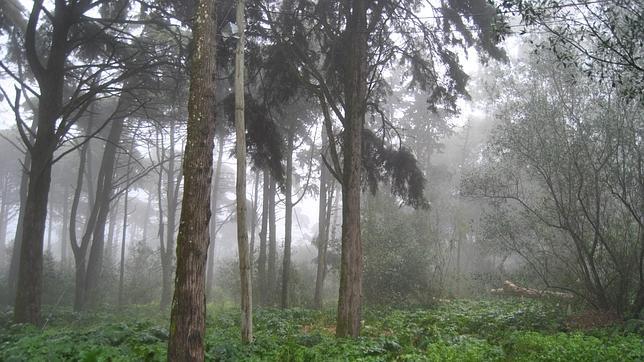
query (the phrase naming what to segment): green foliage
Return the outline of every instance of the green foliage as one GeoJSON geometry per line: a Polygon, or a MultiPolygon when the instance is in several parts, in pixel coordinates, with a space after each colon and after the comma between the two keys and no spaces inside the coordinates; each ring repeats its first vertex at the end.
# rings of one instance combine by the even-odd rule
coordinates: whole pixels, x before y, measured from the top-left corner
{"type": "MultiPolygon", "coordinates": [[[[271,309],[257,309],[255,315],[255,341],[248,346],[240,342],[240,316],[237,308],[209,308],[206,339],[206,359],[216,361],[639,361],[644,357],[644,346],[639,335],[619,328],[567,333],[562,332],[562,310],[555,306],[533,301],[508,300],[482,301],[457,300],[444,302],[431,309],[400,310],[396,309],[370,309],[365,312],[363,323],[363,336],[357,339],[336,339],[334,335],[335,310],[317,311],[297,308],[285,310],[271,309]]],[[[167,331],[166,317],[149,307],[127,308],[118,314],[107,312],[83,315],[57,309],[44,330],[29,325],[9,325],[8,315],[0,314],[0,361],[58,361],[67,360],[90,361],[162,361],[166,359],[167,331]]]]}
{"type": "Polygon", "coordinates": [[[364,211],[362,233],[364,256],[364,272],[363,289],[366,303],[379,305],[430,304],[432,295],[430,271],[432,259],[428,230],[422,213],[408,208],[402,209],[396,207],[395,202],[391,197],[381,194],[377,194],[369,197],[366,202],[367,206],[364,211]]]}

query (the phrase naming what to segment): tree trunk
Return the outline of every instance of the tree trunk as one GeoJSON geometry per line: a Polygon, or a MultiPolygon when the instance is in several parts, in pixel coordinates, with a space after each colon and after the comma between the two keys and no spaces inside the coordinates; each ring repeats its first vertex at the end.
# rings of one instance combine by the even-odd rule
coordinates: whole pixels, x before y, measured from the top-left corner
{"type": "Polygon", "coordinates": [[[98,208],[96,220],[94,224],[88,226],[93,228],[92,233],[92,241],[88,259],[86,281],[85,285],[87,301],[92,305],[97,305],[101,299],[100,293],[101,289],[99,284],[102,271],[104,250],[105,232],[105,227],[109,213],[111,200],[113,193],[113,179],[118,145],[120,141],[125,121],[125,113],[129,108],[129,102],[126,98],[130,96],[123,92],[119,98],[118,113],[117,118],[113,119],[109,135],[104,150],[103,157],[99,171],[98,180],[96,191],[95,208],[98,208]]]}
{"type": "Polygon", "coordinates": [[[49,201],[48,206],[47,227],[47,249],[46,249],[48,253],[51,253],[52,249],[51,248],[52,237],[53,221],[53,203],[49,201]]]}
{"type": "MultiPolygon", "coordinates": [[[[31,151],[31,169],[29,173],[29,183],[24,215],[22,245],[20,252],[20,260],[14,312],[14,319],[16,323],[27,323],[38,324],[40,320],[42,285],[43,251],[44,233],[47,214],[48,195],[50,186],[53,154],[55,147],[55,140],[54,127],[61,101],[51,94],[51,88],[46,92],[43,88],[38,114],[39,124],[34,145],[31,151]]],[[[62,83],[59,95],[62,94],[62,83]]]]}
{"type": "Polygon", "coordinates": [[[246,220],[246,153],[244,108],[244,76],[245,70],[244,59],[245,37],[245,0],[238,0],[237,5],[236,18],[239,34],[235,60],[235,112],[237,169],[236,186],[237,235],[238,245],[241,288],[241,338],[243,343],[250,343],[252,339],[252,284],[250,266],[250,256],[248,248],[248,240],[246,220]]]}
{"type": "MultiPolygon", "coordinates": [[[[132,153],[134,150],[134,135],[132,135],[132,139],[130,144],[126,172],[123,215],[123,221],[121,245],[119,277],[118,305],[120,306],[124,305],[124,298],[123,294],[124,290],[124,275],[125,253],[126,239],[128,222],[128,202],[130,182],[130,178],[132,159],[132,153]]],[[[112,225],[115,224],[115,218],[112,218],[112,225]]],[[[116,207],[114,207],[115,211],[116,207]]]]}
{"type": "Polygon", "coordinates": [[[212,159],[215,119],[214,114],[215,95],[214,90],[216,43],[216,22],[215,1],[197,0],[193,34],[193,45],[190,64],[191,74],[188,108],[188,124],[183,166],[185,179],[181,215],[177,240],[177,262],[174,293],[172,306],[168,350],[168,361],[204,361],[205,311],[205,265],[209,241],[208,227],[210,215],[210,188],[212,172],[212,159]]]}
{"type": "Polygon", "coordinates": [[[61,231],[61,241],[60,239],[61,247],[61,264],[63,268],[66,268],[67,264],[68,251],[67,248],[69,240],[68,234],[69,212],[69,187],[70,186],[66,185],[63,197],[63,217],[61,231]]]}
{"type": "MultiPolygon", "coordinates": [[[[158,230],[159,246],[162,280],[162,285],[161,298],[164,291],[163,287],[166,283],[170,283],[169,278],[169,273],[164,272],[169,267],[167,266],[168,254],[173,253],[174,250],[166,250],[165,234],[164,213],[163,194],[162,190],[163,184],[163,176],[165,168],[163,165],[165,162],[165,153],[163,150],[165,147],[163,143],[162,133],[159,127],[156,128],[156,144],[157,154],[160,164],[157,182],[158,221],[158,230]]],[[[163,312],[164,307],[163,303],[160,303],[160,308],[163,312]]]]}
{"type": "MultiPolygon", "coordinates": [[[[9,295],[9,300],[15,300],[16,291],[21,250],[23,237],[22,238],[26,202],[29,178],[29,170],[31,166],[31,158],[29,152],[26,152],[23,163],[23,167],[19,192],[20,204],[16,229],[10,263],[8,279],[9,295]]],[[[34,127],[32,126],[32,131],[35,131],[34,127]]],[[[33,123],[35,126],[36,122],[33,123]]]]}
{"type": "Polygon", "coordinates": [[[286,160],[285,200],[285,234],[282,273],[281,295],[280,304],[281,308],[288,308],[288,291],[290,275],[291,253],[292,231],[292,214],[293,210],[292,197],[292,192],[293,154],[294,133],[291,125],[288,131],[287,139],[286,160]]]}
{"type": "Polygon", "coordinates": [[[215,248],[215,244],[217,232],[217,222],[216,218],[218,206],[218,198],[217,200],[221,179],[221,170],[224,147],[224,138],[222,135],[219,139],[217,161],[215,169],[213,184],[211,195],[211,216],[209,226],[210,224],[210,242],[207,260],[208,261],[207,270],[207,276],[206,280],[207,284],[206,289],[206,297],[208,301],[212,296],[212,290],[214,286],[214,268],[215,248]]]}
{"type": "Polygon", "coordinates": [[[106,246],[107,253],[105,258],[109,263],[113,262],[114,258],[115,231],[117,222],[116,217],[117,219],[117,212],[118,208],[119,198],[117,198],[110,209],[109,218],[109,226],[107,240],[107,248],[106,246]]]}
{"type": "MultiPolygon", "coordinates": [[[[75,280],[74,311],[80,311],[84,308],[85,294],[85,287],[84,289],[86,270],[86,253],[89,242],[89,233],[85,232],[82,237],[80,244],[78,243],[76,227],[76,220],[78,208],[80,200],[85,170],[88,143],[86,143],[80,148],[79,167],[77,175],[76,186],[74,193],[70,212],[69,225],[69,230],[70,242],[74,258],[75,274],[75,280]]],[[[85,224],[87,226],[92,222],[96,215],[93,211],[85,224]]]]}
{"type": "Polygon", "coordinates": [[[263,171],[262,217],[261,222],[260,239],[258,263],[258,279],[259,301],[260,305],[264,306],[268,305],[267,294],[266,256],[268,227],[268,205],[269,191],[270,175],[267,169],[263,171]]]}
{"type": "Polygon", "coordinates": [[[346,98],[344,139],[343,144],[344,155],[343,166],[343,206],[342,247],[339,296],[336,333],[338,337],[358,337],[360,332],[362,285],[362,244],[360,234],[361,153],[363,127],[366,108],[367,84],[367,42],[366,9],[365,0],[353,0],[352,5],[352,11],[347,26],[347,35],[349,42],[346,46],[348,54],[346,62],[344,93],[346,98]]]}
{"type": "Polygon", "coordinates": [[[147,246],[148,244],[148,226],[152,209],[152,197],[151,192],[149,195],[148,193],[146,208],[145,214],[143,222],[142,239],[146,244],[147,246]]]}
{"type": "Polygon", "coordinates": [[[4,175],[2,185],[2,199],[0,209],[0,255],[4,255],[6,248],[5,246],[6,242],[6,238],[8,218],[8,204],[7,200],[8,194],[8,189],[9,175],[8,173],[4,175]]]}
{"type": "MultiPolygon", "coordinates": [[[[327,197],[328,171],[322,160],[320,163],[320,178],[319,197],[318,220],[318,231],[317,246],[318,250],[317,257],[317,262],[316,281],[314,299],[314,307],[318,309],[322,309],[322,294],[326,268],[326,256],[328,241],[328,232],[327,209],[330,209],[330,205],[327,206],[327,197]]],[[[327,143],[325,132],[322,130],[322,150],[324,150],[327,143]]]]}
{"type": "Polygon", "coordinates": [[[129,188],[126,188],[124,196],[124,200],[122,236],[121,243],[120,254],[119,277],[118,302],[119,307],[124,305],[124,272],[125,256],[126,242],[127,226],[128,208],[128,204],[129,188]]]}
{"type": "Polygon", "coordinates": [[[271,175],[271,179],[269,187],[269,198],[268,202],[269,208],[269,238],[268,252],[267,275],[268,305],[269,304],[274,306],[276,298],[275,291],[277,282],[276,281],[277,273],[276,275],[277,252],[276,229],[276,206],[275,202],[276,190],[276,186],[274,178],[271,175]]]}
{"type": "Polygon", "coordinates": [[[166,196],[167,202],[167,222],[166,224],[167,230],[165,234],[166,240],[165,254],[162,258],[162,289],[160,307],[163,310],[167,309],[170,303],[172,292],[172,276],[174,260],[173,253],[175,246],[176,215],[178,203],[175,186],[176,186],[175,177],[176,177],[175,164],[176,153],[174,149],[175,147],[175,136],[176,136],[174,119],[170,123],[170,153],[168,161],[167,182],[166,196]]]}
{"type": "Polygon", "coordinates": [[[252,211],[250,237],[250,241],[249,252],[250,258],[251,280],[252,278],[254,257],[255,242],[255,238],[257,223],[257,206],[258,202],[259,182],[259,169],[255,173],[254,188],[252,204],[252,211]]]}

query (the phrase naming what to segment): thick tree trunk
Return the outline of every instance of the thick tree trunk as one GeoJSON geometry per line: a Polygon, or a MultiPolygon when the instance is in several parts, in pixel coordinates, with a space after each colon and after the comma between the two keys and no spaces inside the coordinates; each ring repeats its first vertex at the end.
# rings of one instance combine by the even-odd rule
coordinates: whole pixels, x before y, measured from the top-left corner
{"type": "MultiPolygon", "coordinates": [[[[9,300],[15,300],[15,296],[18,276],[18,271],[20,262],[20,258],[23,236],[22,238],[26,202],[29,179],[29,170],[31,166],[31,158],[28,151],[24,157],[22,174],[19,193],[20,201],[20,205],[15,235],[10,263],[8,279],[9,295],[9,300]]],[[[32,131],[35,131],[34,127],[32,125],[32,131]]]]}
{"type": "Polygon", "coordinates": [[[337,337],[358,337],[360,332],[362,285],[362,244],[360,234],[361,155],[362,137],[366,104],[367,89],[367,51],[366,0],[354,0],[346,34],[349,41],[347,45],[348,55],[346,62],[345,95],[346,99],[344,136],[343,145],[344,154],[343,167],[343,205],[342,248],[339,296],[336,333],[337,337]]]}
{"type": "Polygon", "coordinates": [[[39,123],[35,142],[31,151],[31,169],[29,175],[29,183],[24,215],[22,241],[14,314],[15,323],[27,323],[38,324],[40,320],[42,285],[43,247],[49,190],[50,186],[53,154],[55,147],[55,140],[54,127],[60,105],[60,100],[49,92],[43,90],[41,99],[38,115],[39,123]]]}
{"type": "Polygon", "coordinates": [[[270,175],[268,170],[264,170],[263,175],[262,211],[259,252],[258,263],[258,279],[259,301],[260,305],[264,306],[268,304],[267,295],[267,284],[266,266],[267,258],[266,251],[267,253],[268,215],[268,203],[269,191],[270,175]]]}
{"type": "Polygon", "coordinates": [[[276,300],[275,292],[277,284],[277,267],[276,269],[277,259],[276,221],[276,205],[275,201],[276,193],[276,186],[274,178],[271,175],[271,179],[269,187],[269,198],[268,202],[269,208],[268,212],[269,218],[269,239],[268,250],[267,273],[267,280],[268,302],[269,305],[274,305],[276,300]]]}
{"type": "Polygon", "coordinates": [[[217,161],[215,168],[215,172],[213,177],[211,197],[211,217],[209,225],[210,231],[210,242],[207,260],[208,263],[207,268],[207,276],[206,280],[207,284],[206,289],[206,296],[207,300],[210,300],[212,296],[212,290],[214,287],[214,268],[215,248],[215,244],[217,232],[217,222],[216,218],[218,206],[218,201],[217,196],[219,192],[223,154],[224,148],[224,136],[219,137],[217,161]]]}
{"type": "Polygon", "coordinates": [[[188,109],[187,139],[183,165],[185,181],[181,215],[177,240],[177,262],[174,293],[172,305],[168,354],[168,361],[204,361],[205,311],[205,266],[209,241],[208,226],[210,215],[210,188],[212,172],[212,159],[215,119],[213,106],[215,102],[214,84],[216,44],[216,22],[215,1],[197,0],[193,32],[193,45],[191,59],[191,76],[188,109]]]}
{"type": "Polygon", "coordinates": [[[43,244],[49,191],[51,182],[52,160],[56,145],[55,126],[59,111],[62,106],[62,86],[63,82],[62,69],[64,57],[60,61],[60,67],[56,66],[55,69],[60,69],[60,74],[51,74],[44,79],[41,85],[41,95],[37,117],[38,125],[35,141],[30,151],[31,163],[23,223],[22,228],[22,245],[20,249],[20,260],[14,312],[15,323],[27,323],[38,324],[40,320],[42,281],[43,244]]]}
{"type": "Polygon", "coordinates": [[[239,38],[236,51],[235,66],[235,112],[237,169],[236,188],[237,233],[241,290],[241,338],[243,343],[250,343],[252,339],[252,285],[250,265],[250,254],[248,248],[248,239],[246,219],[247,215],[246,204],[246,153],[244,107],[244,80],[245,66],[244,62],[245,34],[245,0],[238,0],[237,5],[236,18],[239,34],[239,38]]]}
{"type": "Polygon", "coordinates": [[[293,153],[294,133],[291,126],[288,131],[287,139],[286,160],[285,200],[285,232],[284,249],[282,262],[282,279],[280,304],[281,308],[288,308],[288,294],[290,274],[292,233],[292,215],[293,211],[292,194],[293,153]]]}

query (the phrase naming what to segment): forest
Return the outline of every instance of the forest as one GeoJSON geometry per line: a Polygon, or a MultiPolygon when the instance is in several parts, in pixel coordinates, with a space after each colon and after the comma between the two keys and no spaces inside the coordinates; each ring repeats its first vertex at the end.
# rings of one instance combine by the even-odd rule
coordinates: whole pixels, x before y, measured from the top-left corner
{"type": "Polygon", "coordinates": [[[1,0],[0,5],[0,361],[643,361],[644,353],[644,2],[637,0],[1,0]]]}

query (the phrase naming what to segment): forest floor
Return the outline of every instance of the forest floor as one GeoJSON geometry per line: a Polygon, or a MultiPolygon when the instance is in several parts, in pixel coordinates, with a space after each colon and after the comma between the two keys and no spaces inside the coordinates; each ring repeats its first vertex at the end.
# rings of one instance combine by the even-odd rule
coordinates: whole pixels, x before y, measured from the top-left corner
{"type": "MultiPolygon", "coordinates": [[[[285,310],[259,308],[255,312],[255,342],[250,345],[242,345],[239,339],[239,312],[231,307],[209,306],[207,323],[206,360],[223,361],[644,361],[644,336],[626,325],[603,320],[596,326],[584,315],[577,319],[566,316],[566,308],[530,300],[499,299],[476,301],[465,300],[443,301],[435,307],[403,309],[365,309],[362,336],[356,340],[335,338],[334,310],[317,311],[297,308],[285,310]]],[[[10,325],[10,311],[0,314],[0,361],[162,361],[166,359],[168,315],[159,313],[154,306],[128,307],[123,312],[75,313],[64,309],[46,310],[47,325],[43,328],[24,325],[10,325]]]]}

